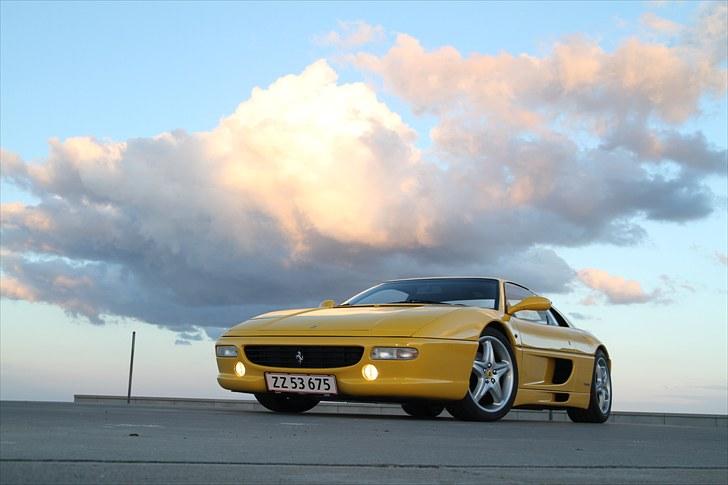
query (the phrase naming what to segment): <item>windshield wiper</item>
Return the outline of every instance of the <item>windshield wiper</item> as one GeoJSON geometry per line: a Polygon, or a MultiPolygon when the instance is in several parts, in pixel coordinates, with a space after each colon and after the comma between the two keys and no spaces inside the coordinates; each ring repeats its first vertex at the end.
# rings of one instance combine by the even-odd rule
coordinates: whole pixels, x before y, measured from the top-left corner
{"type": "Polygon", "coordinates": [[[444,302],[438,301],[419,299],[408,299],[402,301],[392,302],[389,304],[406,304],[410,303],[415,304],[435,304],[448,305],[452,305],[452,304],[444,302]]]}
{"type": "Polygon", "coordinates": [[[387,305],[410,304],[432,304],[454,306],[467,306],[460,303],[449,303],[440,301],[417,299],[407,299],[407,300],[391,302],[378,303],[366,304],[354,304],[348,303],[337,305],[338,308],[343,307],[363,307],[374,306],[387,305]]]}

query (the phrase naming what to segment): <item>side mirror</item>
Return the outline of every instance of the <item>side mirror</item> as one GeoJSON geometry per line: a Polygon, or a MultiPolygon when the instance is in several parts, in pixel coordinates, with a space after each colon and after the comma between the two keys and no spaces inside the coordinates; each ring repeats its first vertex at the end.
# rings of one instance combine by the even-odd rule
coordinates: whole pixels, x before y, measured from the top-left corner
{"type": "Polygon", "coordinates": [[[535,296],[528,296],[515,305],[508,307],[506,314],[512,315],[520,311],[528,310],[537,311],[548,311],[551,307],[551,301],[545,297],[535,296]]]}
{"type": "Polygon", "coordinates": [[[336,303],[335,302],[334,300],[328,299],[326,300],[325,300],[320,303],[319,308],[323,308],[326,309],[334,307],[336,303]]]}

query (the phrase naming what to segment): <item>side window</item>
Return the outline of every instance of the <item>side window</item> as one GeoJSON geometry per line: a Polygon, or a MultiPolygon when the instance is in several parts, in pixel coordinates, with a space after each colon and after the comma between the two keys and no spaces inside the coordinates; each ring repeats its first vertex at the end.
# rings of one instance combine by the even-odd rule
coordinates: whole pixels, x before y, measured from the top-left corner
{"type": "Polygon", "coordinates": [[[548,313],[549,319],[549,324],[562,327],[569,327],[569,325],[564,317],[557,311],[553,308],[551,308],[548,313]]]}
{"type": "MultiPolygon", "coordinates": [[[[520,286],[510,283],[505,283],[505,296],[507,304],[509,307],[516,304],[528,296],[534,295],[534,293],[520,286]]],[[[514,316],[520,319],[536,323],[549,324],[549,317],[547,312],[539,312],[530,310],[518,311],[514,316]]]]}
{"type": "Polygon", "coordinates": [[[547,325],[549,324],[547,312],[541,312],[530,310],[518,311],[514,316],[522,320],[529,321],[535,323],[539,323],[547,325]]]}
{"type": "Polygon", "coordinates": [[[506,301],[508,306],[512,306],[518,303],[523,299],[534,294],[527,289],[520,286],[510,283],[505,283],[505,295],[506,301]]]}

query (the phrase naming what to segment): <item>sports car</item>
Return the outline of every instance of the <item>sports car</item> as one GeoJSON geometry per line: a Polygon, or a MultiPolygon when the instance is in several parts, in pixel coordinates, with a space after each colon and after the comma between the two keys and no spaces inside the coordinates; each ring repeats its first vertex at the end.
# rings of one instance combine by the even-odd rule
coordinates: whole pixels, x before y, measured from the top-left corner
{"type": "Polygon", "coordinates": [[[233,392],[252,393],[265,408],[278,412],[298,413],[310,410],[322,400],[334,400],[400,403],[407,414],[420,418],[435,418],[446,409],[454,418],[489,422],[502,418],[513,408],[564,408],[573,422],[605,422],[611,413],[611,361],[604,345],[588,332],[576,328],[549,300],[516,283],[496,278],[447,278],[402,279],[384,282],[337,304],[327,299],[317,308],[276,311],[254,317],[231,328],[215,342],[219,385],[233,392]]]}

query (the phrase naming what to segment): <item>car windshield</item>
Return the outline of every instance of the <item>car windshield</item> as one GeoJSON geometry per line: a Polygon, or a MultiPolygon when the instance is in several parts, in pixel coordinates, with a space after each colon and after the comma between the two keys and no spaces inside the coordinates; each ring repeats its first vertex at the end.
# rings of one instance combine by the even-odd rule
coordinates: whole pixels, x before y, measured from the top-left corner
{"type": "Polygon", "coordinates": [[[473,306],[491,309],[497,309],[498,303],[498,281],[493,279],[479,278],[435,278],[431,279],[422,279],[390,281],[371,288],[345,301],[341,306],[396,304],[445,304],[450,305],[473,306]]]}

